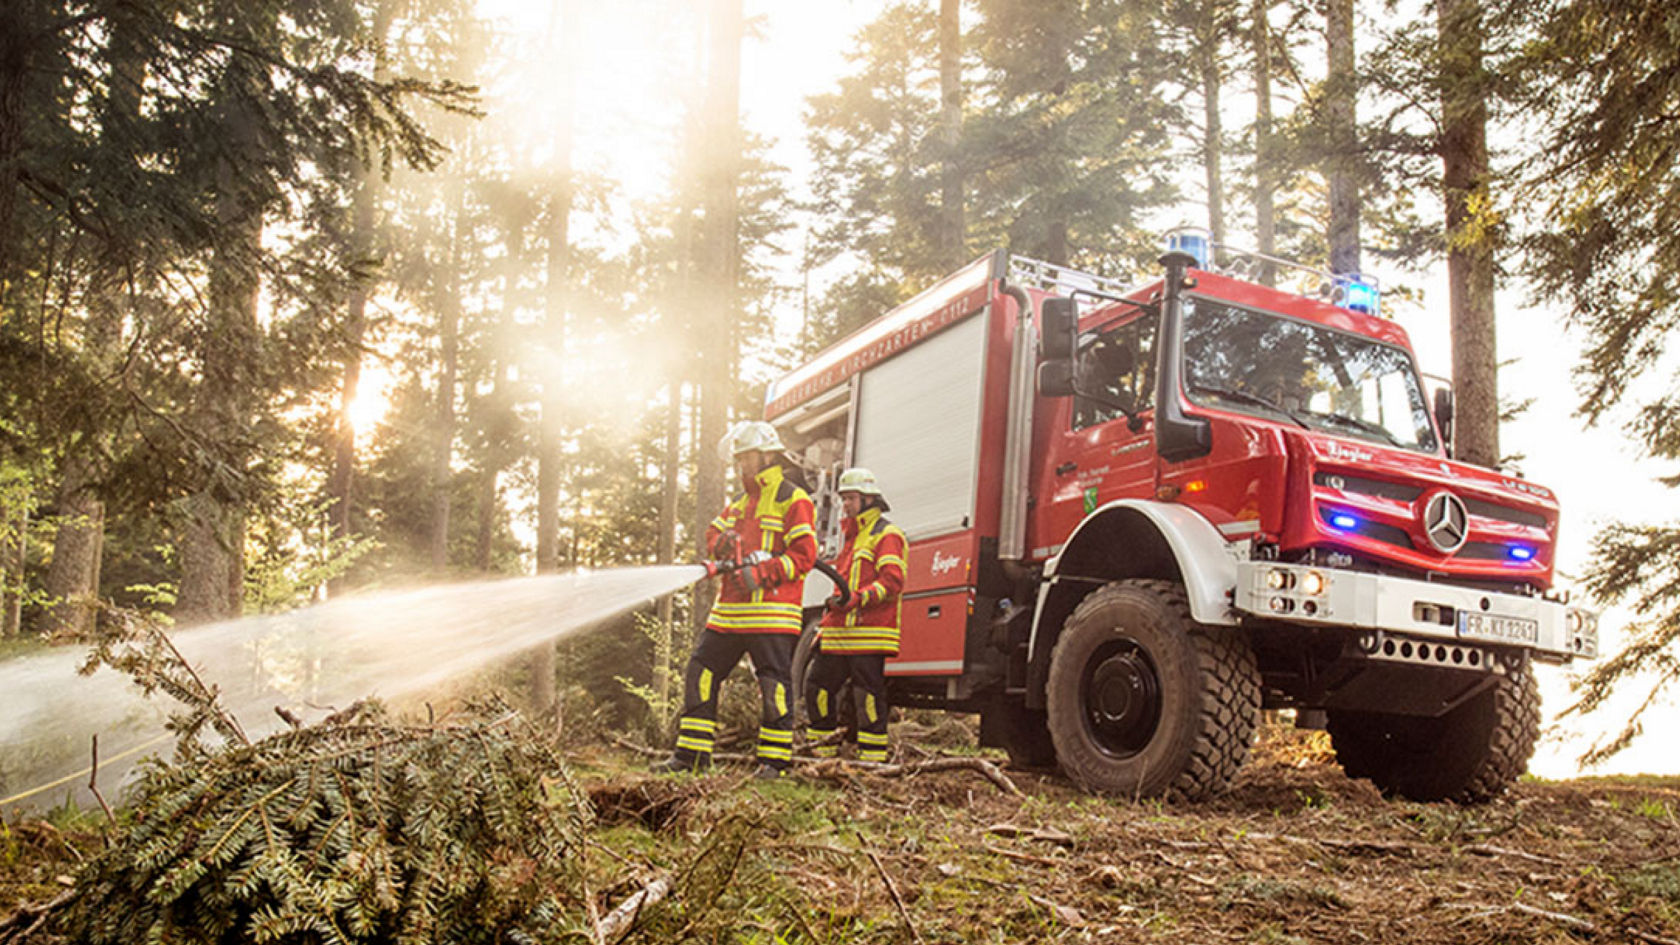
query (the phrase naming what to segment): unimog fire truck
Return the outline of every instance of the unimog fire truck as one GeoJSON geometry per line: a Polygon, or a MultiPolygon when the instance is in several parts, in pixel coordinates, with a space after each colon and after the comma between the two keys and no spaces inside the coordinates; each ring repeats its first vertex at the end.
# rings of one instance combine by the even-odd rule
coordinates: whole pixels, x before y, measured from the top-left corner
{"type": "MultiPolygon", "coordinates": [[[[1427,397],[1405,331],[1381,315],[1374,285],[1212,245],[1201,232],[1172,234],[1159,279],[1139,287],[994,251],[780,377],[768,388],[765,414],[824,484],[850,464],[873,469],[912,544],[902,605],[902,652],[886,666],[894,703],[980,713],[982,744],[1005,748],[1017,764],[1057,765],[1086,789],[1125,795],[1201,797],[1225,790],[1247,757],[1262,709],[1294,709],[1298,724],[1326,728],[1343,769],[1401,797],[1479,802],[1500,793],[1524,771],[1539,733],[1535,663],[1596,657],[1596,616],[1552,589],[1559,506],[1551,491],[1516,477],[1451,459],[1451,389],[1427,397]],[[1274,289],[1275,274],[1305,276],[1309,289],[1274,289]]],[[[832,549],[839,503],[819,484],[832,549]]],[[[830,587],[813,576],[805,599],[819,604],[830,587]]],[[[812,625],[801,647],[796,684],[811,650],[812,625]]]]}

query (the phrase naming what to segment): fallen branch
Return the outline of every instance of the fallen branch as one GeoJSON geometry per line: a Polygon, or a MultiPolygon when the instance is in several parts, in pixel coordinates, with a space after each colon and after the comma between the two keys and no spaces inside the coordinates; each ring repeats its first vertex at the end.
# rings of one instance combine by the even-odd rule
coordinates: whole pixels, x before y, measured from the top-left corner
{"type": "Polygon", "coordinates": [[[615,908],[599,922],[600,938],[606,942],[615,942],[630,931],[643,910],[663,900],[672,891],[672,880],[668,875],[660,873],[615,908]]]}
{"type": "Polygon", "coordinates": [[[91,755],[90,774],[88,785],[91,792],[101,807],[109,823],[114,826],[116,822],[113,811],[99,789],[97,781],[99,761],[98,740],[98,733],[93,733],[91,741],[91,755]]]}
{"type": "MultiPolygon", "coordinates": [[[[1592,922],[1575,916],[1543,909],[1517,902],[1511,904],[1509,908],[1514,911],[1552,921],[1565,926],[1588,932],[1596,936],[1610,934],[1611,930],[1606,929],[1592,922]]],[[[1680,945],[1676,940],[1632,929],[1625,928],[1614,931],[1639,939],[1652,945],[1680,945]]]]}
{"type": "Polygon", "coordinates": [[[982,842],[982,848],[987,852],[1017,861],[1058,868],[1068,865],[1066,860],[1058,860],[1046,857],[1011,850],[982,842]]]}
{"type": "Polygon", "coordinates": [[[860,831],[854,831],[862,848],[878,872],[902,920],[916,942],[921,943],[923,939],[918,929],[913,922],[896,887],[878,856],[860,831]]]}
{"type": "Polygon", "coordinates": [[[1564,861],[1556,858],[1487,844],[1476,844],[1464,848],[1465,852],[1484,856],[1522,859],[1542,864],[1555,866],[1564,865],[1564,861]]]}
{"type": "Polygon", "coordinates": [[[43,903],[25,904],[21,905],[8,917],[0,923],[0,943],[28,940],[46,921],[51,914],[70,903],[76,895],[76,890],[71,889],[43,903]]]}
{"type": "Polygon", "coordinates": [[[1016,797],[1025,797],[1024,793],[993,763],[980,758],[966,758],[939,757],[925,761],[903,764],[889,764],[857,761],[825,760],[805,766],[805,772],[817,776],[831,776],[857,770],[876,776],[889,778],[906,777],[924,773],[955,770],[971,770],[979,773],[1007,794],[1016,797]]]}

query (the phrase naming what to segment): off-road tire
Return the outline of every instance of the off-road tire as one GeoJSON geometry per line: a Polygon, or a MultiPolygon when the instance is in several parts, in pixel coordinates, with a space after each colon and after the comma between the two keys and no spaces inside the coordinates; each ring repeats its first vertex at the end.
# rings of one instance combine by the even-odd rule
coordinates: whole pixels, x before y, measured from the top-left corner
{"type": "Polygon", "coordinates": [[[1195,800],[1225,791],[1246,759],[1255,733],[1260,703],[1260,679],[1255,657],[1246,639],[1236,631],[1195,624],[1182,585],[1158,580],[1124,580],[1106,585],[1084,599],[1067,621],[1052,653],[1046,693],[1048,725],[1059,763],[1069,777],[1088,790],[1124,796],[1164,796],[1195,800]]]}
{"type": "Polygon", "coordinates": [[[987,712],[994,715],[1001,743],[1012,766],[1023,768],[1049,768],[1057,763],[1056,751],[1048,729],[1047,714],[1044,710],[1033,710],[1016,701],[988,708],[987,712]]]}
{"type": "Polygon", "coordinates": [[[1444,715],[1433,718],[1364,711],[1332,710],[1327,713],[1327,728],[1339,762],[1349,777],[1368,779],[1386,795],[1427,802],[1448,800],[1464,804],[1481,804],[1500,795],[1523,774],[1538,739],[1540,718],[1538,691],[1531,664],[1525,661],[1519,669],[1499,674],[1497,683],[1444,715]]]}

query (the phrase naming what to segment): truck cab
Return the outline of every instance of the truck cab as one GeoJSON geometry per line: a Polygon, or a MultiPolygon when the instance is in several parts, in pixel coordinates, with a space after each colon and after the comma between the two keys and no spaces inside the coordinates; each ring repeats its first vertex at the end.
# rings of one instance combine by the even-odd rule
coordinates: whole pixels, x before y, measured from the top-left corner
{"type": "Polygon", "coordinates": [[[1596,656],[1596,617],[1552,588],[1559,506],[1548,489],[1450,457],[1451,392],[1428,399],[1404,329],[1380,315],[1373,285],[1214,246],[1200,233],[1175,235],[1159,278],[1137,287],[995,251],[777,379],[767,394],[766,415],[807,458],[820,483],[848,464],[873,468],[911,542],[899,657],[887,664],[894,701],[980,713],[983,743],[1004,747],[1019,764],[1056,764],[1083,786],[1108,793],[1199,797],[1225,790],[1246,758],[1261,709],[1294,709],[1300,723],[1324,726],[1346,771],[1408,798],[1477,801],[1495,796],[1523,772],[1539,733],[1538,697],[1531,664],[1596,656]],[[1304,274],[1311,284],[1290,290],[1243,277],[1241,270],[1304,274]]]}

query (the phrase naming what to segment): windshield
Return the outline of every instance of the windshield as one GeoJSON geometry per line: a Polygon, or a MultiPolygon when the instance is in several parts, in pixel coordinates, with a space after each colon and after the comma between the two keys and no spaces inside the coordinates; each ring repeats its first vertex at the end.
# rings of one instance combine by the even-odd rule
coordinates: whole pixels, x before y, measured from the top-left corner
{"type": "Polygon", "coordinates": [[[1257,312],[1206,299],[1187,299],[1184,334],[1186,392],[1195,403],[1280,419],[1302,426],[1423,452],[1436,452],[1437,442],[1413,361],[1407,351],[1375,340],[1292,319],[1257,312]]]}

